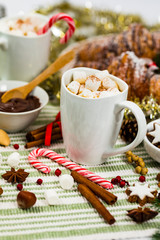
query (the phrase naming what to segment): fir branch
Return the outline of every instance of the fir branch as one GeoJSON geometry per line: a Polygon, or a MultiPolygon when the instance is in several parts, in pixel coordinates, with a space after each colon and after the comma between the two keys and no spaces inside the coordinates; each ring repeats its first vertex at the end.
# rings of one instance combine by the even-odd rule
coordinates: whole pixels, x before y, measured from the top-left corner
{"type": "MultiPolygon", "coordinates": [[[[155,198],[155,199],[152,204],[152,205],[156,210],[156,211],[160,213],[160,199],[159,198],[155,198]]],[[[160,239],[160,238],[159,237],[159,239],[160,239]]]]}
{"type": "Polygon", "coordinates": [[[152,240],[159,240],[160,238],[160,230],[156,232],[155,233],[152,237],[152,240]]]}

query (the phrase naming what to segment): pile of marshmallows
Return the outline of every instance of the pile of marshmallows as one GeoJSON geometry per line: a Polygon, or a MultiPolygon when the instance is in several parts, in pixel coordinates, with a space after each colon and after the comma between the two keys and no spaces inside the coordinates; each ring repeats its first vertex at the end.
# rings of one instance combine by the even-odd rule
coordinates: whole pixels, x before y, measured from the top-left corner
{"type": "Polygon", "coordinates": [[[115,81],[111,79],[110,75],[107,70],[103,70],[105,71],[99,71],[92,75],[87,76],[86,72],[82,71],[75,71],[73,74],[73,81],[72,81],[67,85],[67,89],[74,94],[86,98],[101,98],[115,95],[120,93],[119,87],[115,81]]]}

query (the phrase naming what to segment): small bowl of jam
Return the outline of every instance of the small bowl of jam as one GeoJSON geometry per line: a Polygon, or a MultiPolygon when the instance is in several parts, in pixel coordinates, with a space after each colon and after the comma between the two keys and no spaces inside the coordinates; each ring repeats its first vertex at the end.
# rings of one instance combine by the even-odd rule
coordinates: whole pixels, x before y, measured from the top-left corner
{"type": "Polygon", "coordinates": [[[7,102],[8,103],[3,103],[1,102],[1,98],[4,92],[11,89],[27,84],[28,83],[22,81],[8,80],[1,80],[0,83],[0,129],[2,129],[8,132],[17,132],[23,130],[33,123],[35,121],[43,107],[47,104],[49,99],[48,95],[45,90],[39,87],[37,87],[28,95],[26,99],[14,98],[7,102]]]}

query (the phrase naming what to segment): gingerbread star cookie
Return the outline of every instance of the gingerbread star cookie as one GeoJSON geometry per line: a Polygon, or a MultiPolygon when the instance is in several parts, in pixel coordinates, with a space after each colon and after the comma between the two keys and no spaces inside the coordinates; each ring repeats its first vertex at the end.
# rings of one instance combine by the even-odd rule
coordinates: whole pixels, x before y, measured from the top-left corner
{"type": "Polygon", "coordinates": [[[156,190],[148,185],[149,184],[145,184],[135,183],[134,185],[129,187],[126,189],[126,193],[129,197],[128,196],[128,201],[132,203],[136,202],[140,204],[142,206],[146,204],[147,203],[151,203],[155,198],[157,194],[157,190],[156,190]]]}
{"type": "Polygon", "coordinates": [[[153,131],[148,132],[147,135],[147,136],[152,143],[153,144],[155,145],[160,144],[160,124],[156,123],[154,123],[153,126],[154,127],[153,131]]]}

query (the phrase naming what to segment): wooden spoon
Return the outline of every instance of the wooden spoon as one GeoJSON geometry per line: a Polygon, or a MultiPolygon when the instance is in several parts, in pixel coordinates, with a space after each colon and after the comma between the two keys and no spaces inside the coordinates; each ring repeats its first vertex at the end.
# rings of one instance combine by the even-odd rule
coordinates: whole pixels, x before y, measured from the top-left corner
{"type": "Polygon", "coordinates": [[[12,89],[3,94],[1,98],[1,101],[4,103],[8,102],[10,99],[15,98],[20,98],[25,99],[30,92],[38,85],[45,80],[51,75],[55,73],[68,63],[74,58],[75,54],[76,53],[72,50],[58,57],[54,63],[53,63],[39,75],[29,83],[26,85],[12,89]]]}

